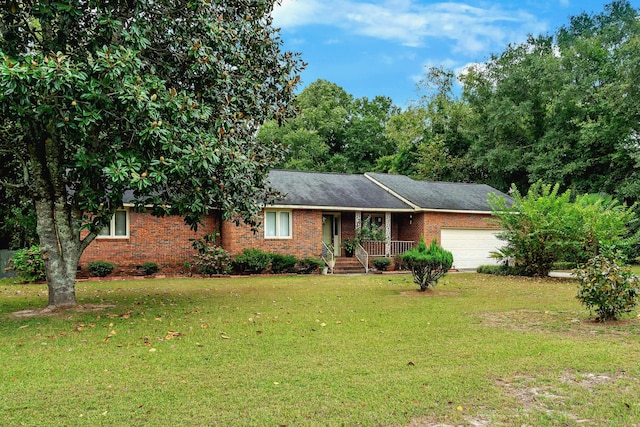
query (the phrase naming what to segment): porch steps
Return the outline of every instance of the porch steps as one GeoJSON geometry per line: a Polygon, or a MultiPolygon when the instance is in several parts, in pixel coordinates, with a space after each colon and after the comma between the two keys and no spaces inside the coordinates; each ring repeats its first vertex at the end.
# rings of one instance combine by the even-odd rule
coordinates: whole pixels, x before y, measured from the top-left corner
{"type": "Polygon", "coordinates": [[[365,268],[355,257],[351,258],[345,257],[336,257],[335,259],[334,274],[360,274],[365,273],[365,268]]]}

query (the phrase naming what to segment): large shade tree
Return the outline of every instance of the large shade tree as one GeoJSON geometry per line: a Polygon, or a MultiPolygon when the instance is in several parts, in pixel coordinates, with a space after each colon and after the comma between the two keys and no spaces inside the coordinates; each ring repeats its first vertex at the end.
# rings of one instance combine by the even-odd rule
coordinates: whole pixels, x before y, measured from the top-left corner
{"type": "Polygon", "coordinates": [[[480,66],[472,67],[462,78],[464,100],[469,106],[469,120],[465,132],[471,142],[469,154],[476,166],[490,172],[485,182],[504,190],[512,183],[525,190],[535,181],[556,182],[579,193],[608,193],[628,202],[640,199],[639,169],[640,149],[640,92],[637,85],[640,67],[640,12],[626,0],[616,0],[606,5],[601,13],[573,16],[568,24],[558,29],[554,35],[532,36],[524,43],[511,45],[480,66]]]}
{"type": "Polygon", "coordinates": [[[388,97],[377,96],[372,99],[364,98],[354,98],[341,87],[325,80],[320,79],[307,86],[296,98],[296,104],[299,108],[301,115],[281,126],[275,121],[271,121],[261,128],[258,139],[267,143],[279,141],[289,148],[287,158],[280,166],[288,169],[351,173],[360,173],[373,170],[378,159],[393,152],[396,145],[385,135],[385,128],[391,119],[401,111],[388,97]]]}
{"type": "Polygon", "coordinates": [[[267,120],[281,121],[293,115],[292,97],[302,63],[296,55],[282,51],[278,31],[272,27],[270,14],[275,0],[239,0],[231,2],[200,0],[177,2],[170,0],[120,0],[2,1],[0,37],[0,117],[3,123],[0,145],[4,158],[11,157],[2,169],[2,183],[32,200],[37,214],[37,230],[46,267],[50,307],[75,305],[75,276],[80,255],[121,205],[125,191],[131,191],[137,208],[148,207],[156,215],[178,214],[195,227],[211,206],[220,210],[225,218],[254,224],[260,203],[274,194],[264,183],[269,166],[280,161],[284,150],[275,144],[259,144],[253,139],[260,124],[267,120]]]}

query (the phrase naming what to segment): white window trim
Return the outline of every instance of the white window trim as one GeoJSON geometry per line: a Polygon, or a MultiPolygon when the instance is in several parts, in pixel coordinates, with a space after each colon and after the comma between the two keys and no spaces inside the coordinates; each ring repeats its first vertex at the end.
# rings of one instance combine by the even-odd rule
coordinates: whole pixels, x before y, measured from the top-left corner
{"type": "Polygon", "coordinates": [[[291,210],[275,209],[269,209],[264,211],[264,239],[292,239],[293,231],[293,215],[291,210]],[[267,236],[267,228],[266,224],[267,220],[267,213],[272,213],[272,212],[276,214],[276,236],[267,236]],[[289,236],[280,236],[280,213],[288,213],[289,225],[289,236]]]}
{"type": "Polygon", "coordinates": [[[116,215],[114,214],[111,218],[109,225],[109,230],[110,234],[106,235],[98,234],[96,238],[99,239],[128,239],[130,236],[130,209],[125,207],[124,209],[118,209],[118,211],[124,211],[126,215],[126,235],[115,235],[116,226],[115,221],[116,215]]]}

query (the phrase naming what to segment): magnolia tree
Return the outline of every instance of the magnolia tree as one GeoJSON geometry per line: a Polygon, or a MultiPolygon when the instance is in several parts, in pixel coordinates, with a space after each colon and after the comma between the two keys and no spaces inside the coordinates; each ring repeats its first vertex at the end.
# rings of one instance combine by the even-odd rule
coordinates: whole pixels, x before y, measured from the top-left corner
{"type": "Polygon", "coordinates": [[[37,215],[37,229],[46,268],[50,307],[75,306],[75,275],[81,254],[122,203],[124,192],[131,192],[136,208],[148,207],[154,215],[180,215],[194,228],[212,206],[222,212],[224,218],[255,225],[259,204],[275,195],[264,183],[269,166],[282,160],[283,149],[275,144],[254,142],[258,127],[267,120],[281,121],[294,114],[292,102],[302,63],[296,55],[282,51],[278,31],[272,27],[271,13],[275,0],[193,0],[185,3],[168,0],[69,0],[64,2],[8,1],[1,5],[0,64],[0,148],[4,163],[1,173],[1,183],[33,201],[37,215]]]}

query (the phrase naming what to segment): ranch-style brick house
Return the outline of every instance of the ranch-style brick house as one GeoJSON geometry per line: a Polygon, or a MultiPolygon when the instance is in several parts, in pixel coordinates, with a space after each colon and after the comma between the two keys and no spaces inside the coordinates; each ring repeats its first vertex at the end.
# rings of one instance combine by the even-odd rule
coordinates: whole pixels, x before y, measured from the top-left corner
{"type": "Polygon", "coordinates": [[[418,181],[405,176],[379,173],[349,174],[272,170],[268,178],[271,186],[284,195],[276,204],[265,207],[261,214],[262,225],[256,234],[248,226],[222,220],[214,209],[197,232],[192,231],[180,217],[155,217],[148,213],[134,211],[124,199],[124,209],[116,213],[111,222],[85,251],[80,261],[82,269],[90,261],[103,260],[112,262],[122,270],[132,270],[146,262],[155,262],[162,268],[181,269],[195,253],[190,240],[218,230],[220,245],[232,254],[240,253],[244,248],[254,248],[301,257],[331,258],[331,252],[338,261],[345,256],[344,241],[355,237],[356,231],[367,219],[384,230],[385,240],[380,242],[364,242],[355,250],[364,272],[371,257],[396,255],[412,247],[422,238],[428,243],[435,238],[446,249],[453,252],[455,269],[473,269],[479,265],[497,263],[489,254],[503,245],[496,237],[496,226],[489,221],[491,210],[488,203],[489,193],[510,199],[507,195],[487,185],[475,184],[418,181]]]}

